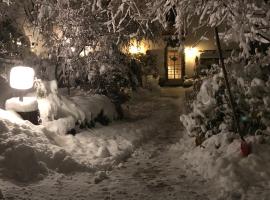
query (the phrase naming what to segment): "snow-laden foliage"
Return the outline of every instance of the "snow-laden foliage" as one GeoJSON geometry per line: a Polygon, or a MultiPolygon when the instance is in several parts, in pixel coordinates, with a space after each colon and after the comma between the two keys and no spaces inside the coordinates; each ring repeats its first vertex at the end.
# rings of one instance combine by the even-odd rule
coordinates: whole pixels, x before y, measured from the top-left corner
{"type": "MultiPolygon", "coordinates": [[[[246,135],[251,134],[260,134],[270,126],[270,98],[269,100],[270,92],[269,87],[270,81],[269,77],[270,67],[269,63],[270,59],[270,53],[268,50],[267,55],[259,53],[253,56],[247,61],[238,56],[227,60],[228,69],[231,75],[230,81],[240,123],[241,132],[246,135]]],[[[213,135],[223,132],[227,132],[233,129],[234,123],[230,106],[228,104],[228,97],[226,92],[222,73],[221,73],[219,68],[213,68],[214,73],[209,75],[203,81],[199,91],[192,105],[192,112],[186,115],[182,115],[180,118],[187,130],[189,135],[198,137],[203,140],[213,135]]]]}
{"type": "Polygon", "coordinates": [[[190,34],[204,27],[208,27],[207,32],[212,31],[211,27],[221,26],[225,34],[226,38],[237,42],[242,49],[245,55],[249,55],[249,48],[248,43],[251,41],[257,40],[265,42],[269,42],[269,34],[268,34],[270,19],[270,15],[269,10],[270,4],[268,1],[248,0],[241,1],[233,0],[224,1],[216,0],[211,0],[207,1],[201,0],[146,0],[143,1],[139,0],[126,1],[115,1],[115,7],[117,4],[118,8],[114,10],[113,20],[109,21],[112,27],[118,27],[123,18],[115,19],[119,12],[121,12],[123,5],[129,5],[128,9],[134,7],[138,9],[130,9],[134,12],[132,15],[134,20],[139,24],[144,23],[148,27],[149,22],[159,22],[165,30],[169,26],[173,25],[180,39],[184,40],[190,34]],[[143,7],[139,6],[142,4],[146,6],[143,7]]]}
{"type": "MultiPolygon", "coordinates": [[[[203,36],[204,32],[199,30],[212,31],[211,27],[220,26],[225,40],[232,41],[236,41],[242,49],[244,55],[249,55],[249,45],[251,41],[269,42],[269,34],[268,34],[270,18],[269,8],[270,6],[268,1],[247,0],[243,1],[230,0],[228,1],[212,0],[208,1],[200,0],[119,0],[112,1],[106,0],[95,0],[91,1],[85,0],[76,1],[72,0],[64,1],[63,0],[49,1],[36,0],[30,1],[1,1],[0,7],[1,11],[5,11],[1,18],[0,23],[5,18],[14,15],[19,10],[24,10],[28,20],[32,23],[34,29],[43,35],[44,45],[48,50],[44,56],[49,57],[52,61],[56,63],[56,71],[66,66],[59,63],[75,64],[80,57],[90,57],[94,59],[96,55],[88,53],[95,51],[106,51],[113,44],[120,44],[134,37],[143,38],[141,37],[160,36],[165,29],[174,30],[177,36],[182,41],[195,31],[199,32],[203,36]],[[209,29],[200,29],[205,27],[209,29]]],[[[115,57],[107,53],[107,56],[115,57]]]]}
{"type": "MultiPolygon", "coordinates": [[[[66,57],[70,56],[76,58],[85,48],[90,46],[92,49],[101,48],[107,48],[112,43],[120,43],[132,37],[144,37],[160,35],[167,28],[173,26],[176,33],[182,41],[195,31],[197,31],[204,27],[208,27],[207,32],[212,31],[211,28],[217,26],[221,26],[224,34],[224,39],[237,41],[246,56],[250,53],[248,43],[255,40],[265,42],[269,42],[269,34],[268,34],[270,19],[269,6],[269,1],[247,0],[242,1],[232,0],[225,1],[215,0],[206,1],[202,0],[119,0],[112,1],[106,0],[95,0],[91,1],[85,0],[75,1],[71,0],[65,1],[61,0],[51,1],[33,0],[35,1],[21,1],[19,6],[24,8],[28,19],[45,37],[45,46],[49,47],[51,54],[57,57],[62,56],[66,57]]],[[[0,9],[9,14],[14,12],[14,5],[18,6],[19,1],[2,1],[0,5],[0,9]]],[[[3,14],[1,19],[7,15],[3,14]]]]}
{"type": "Polygon", "coordinates": [[[24,12],[23,7],[23,2],[21,1],[15,1],[17,2],[9,1],[0,1],[0,31],[1,29],[0,36],[0,56],[1,58],[6,57],[11,57],[20,58],[25,57],[31,54],[30,49],[30,44],[29,39],[25,34],[23,28],[23,26],[18,26],[18,22],[17,19],[19,14],[17,13],[22,13],[24,12]]]}
{"type": "MultiPolygon", "coordinates": [[[[26,0],[22,1],[15,0],[7,2],[8,1],[0,2],[0,8],[3,13],[0,22],[7,29],[6,23],[21,17],[32,26],[33,34],[41,34],[41,40],[36,42],[41,42],[46,51],[42,52],[40,56],[48,61],[46,66],[41,66],[43,61],[36,63],[41,69],[36,71],[38,76],[43,79],[51,79],[47,72],[53,71],[61,86],[76,86],[86,82],[104,82],[108,85],[116,81],[121,82],[121,89],[123,85],[128,89],[129,85],[126,80],[130,73],[128,69],[129,61],[119,63],[124,60],[118,56],[118,51],[112,50],[112,46],[120,45],[123,41],[128,41],[132,35],[154,35],[146,30],[154,30],[154,28],[148,29],[144,23],[138,24],[133,18],[132,14],[144,7],[142,3],[139,8],[138,5],[128,1],[124,2],[119,10],[117,1],[96,0],[94,1],[83,0],[77,1],[65,1],[61,0],[55,1],[46,1],[38,0],[30,1],[26,0]],[[110,25],[121,18],[121,23],[115,28],[110,25]],[[114,15],[115,8],[119,14],[114,15]],[[90,77],[94,79],[89,80],[90,77]]],[[[16,41],[19,36],[14,35],[15,30],[8,30],[0,32],[9,39],[7,41],[0,37],[0,44],[5,45],[0,49],[13,55],[8,48],[14,46],[14,49],[19,50],[24,46],[30,53],[30,48],[32,44],[20,40],[16,41]],[[21,45],[20,49],[17,44],[21,45]]],[[[94,89],[100,93],[111,94],[109,89],[103,87],[101,93],[99,85],[94,89]]],[[[20,23],[21,28],[25,25],[20,23]]],[[[115,92],[120,93],[120,90],[115,92]]]]}

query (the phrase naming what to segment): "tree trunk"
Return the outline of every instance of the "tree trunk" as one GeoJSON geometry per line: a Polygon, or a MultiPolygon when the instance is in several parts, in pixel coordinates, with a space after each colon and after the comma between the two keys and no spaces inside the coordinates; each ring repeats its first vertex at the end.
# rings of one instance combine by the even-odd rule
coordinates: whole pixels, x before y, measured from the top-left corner
{"type": "Polygon", "coordinates": [[[239,121],[239,117],[236,111],[235,104],[231,91],[230,85],[228,79],[228,74],[226,69],[225,66],[223,55],[221,47],[220,40],[218,33],[218,29],[216,26],[215,29],[216,42],[218,50],[220,62],[222,69],[225,81],[225,85],[228,92],[229,98],[229,103],[231,107],[233,113],[234,123],[235,121],[235,126],[237,130],[234,131],[237,132],[238,132],[242,140],[244,140],[241,128],[240,127],[239,121]]]}

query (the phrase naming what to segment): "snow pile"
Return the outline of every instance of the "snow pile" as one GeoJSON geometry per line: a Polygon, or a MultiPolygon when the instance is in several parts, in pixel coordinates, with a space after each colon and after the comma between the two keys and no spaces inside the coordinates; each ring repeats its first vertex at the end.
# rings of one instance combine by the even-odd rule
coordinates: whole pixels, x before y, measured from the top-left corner
{"type": "Polygon", "coordinates": [[[45,164],[39,161],[38,161],[36,153],[34,149],[24,144],[19,144],[10,148],[7,148],[3,155],[4,156],[3,163],[4,167],[5,165],[6,173],[10,176],[16,178],[22,181],[27,181],[38,178],[41,178],[42,175],[46,175],[48,170],[45,164]]]}
{"type": "Polygon", "coordinates": [[[10,115],[10,113],[6,113],[2,109],[0,117],[0,134],[1,139],[0,141],[1,167],[1,171],[2,175],[10,177],[22,181],[28,181],[39,177],[47,173],[46,167],[37,158],[37,152],[40,151],[45,153],[48,149],[44,148],[44,144],[48,143],[48,141],[42,132],[37,131],[31,129],[31,127],[18,118],[18,123],[12,123],[6,119],[2,118],[4,112],[5,113],[4,117],[10,115]]]}
{"type": "Polygon", "coordinates": [[[38,110],[38,103],[36,99],[37,98],[31,97],[23,97],[23,100],[21,101],[20,102],[19,97],[13,97],[13,98],[6,100],[5,106],[6,110],[12,110],[18,112],[30,112],[38,110]]]}
{"type": "MultiPolygon", "coordinates": [[[[98,123],[94,129],[82,129],[74,136],[65,134],[67,130],[73,128],[78,118],[73,114],[65,113],[66,117],[58,114],[62,112],[63,107],[70,106],[76,100],[79,109],[84,111],[86,118],[91,117],[91,119],[97,116],[100,109],[112,120],[116,113],[109,101],[104,96],[98,95],[94,97],[80,94],[66,101],[64,97],[58,94],[54,94],[53,100],[44,97],[43,101],[47,101],[48,104],[56,107],[57,112],[53,111],[48,112],[59,118],[51,121],[45,121],[42,125],[36,126],[27,121],[23,120],[12,111],[0,110],[0,168],[1,176],[11,178],[20,181],[33,181],[38,180],[45,176],[52,171],[56,171],[62,173],[68,173],[82,171],[107,170],[117,163],[121,162],[132,153],[135,148],[147,139],[162,131],[163,122],[169,119],[173,109],[169,100],[163,101],[156,97],[149,95],[144,97],[144,93],[137,94],[136,101],[131,101],[129,107],[132,122],[115,122],[108,126],[101,126],[98,123]],[[138,108],[138,113],[132,111],[138,108]],[[161,108],[158,110],[154,109],[157,107],[161,108]],[[96,100],[97,105],[93,106],[96,100]],[[144,119],[140,119],[143,114],[144,119]],[[60,102],[54,103],[55,100],[60,102]],[[142,102],[139,105],[138,101],[142,102]]],[[[46,105],[43,109],[47,109],[46,105]]]]}
{"type": "Polygon", "coordinates": [[[223,190],[220,196],[229,195],[227,194],[237,193],[244,196],[247,191],[254,189],[256,192],[256,188],[270,188],[270,159],[269,155],[270,149],[270,137],[266,138],[262,136],[250,136],[246,139],[252,146],[252,154],[246,157],[243,157],[240,150],[241,139],[233,133],[225,132],[224,133],[213,136],[207,140],[199,147],[194,147],[194,140],[187,138],[180,142],[185,142],[187,150],[185,152],[183,156],[185,162],[192,165],[194,169],[206,178],[209,179],[215,180],[223,190]]]}
{"type": "Polygon", "coordinates": [[[93,120],[98,117],[98,116],[101,112],[102,111],[104,115],[108,117],[111,121],[115,120],[117,117],[117,113],[113,104],[107,97],[103,95],[98,95],[86,96],[78,95],[80,96],[75,96],[71,98],[73,102],[76,102],[85,113],[86,117],[86,120],[89,121],[93,120]]]}
{"type": "Polygon", "coordinates": [[[59,133],[60,134],[65,134],[69,130],[75,127],[75,124],[90,124],[95,121],[99,117],[107,118],[110,122],[117,118],[117,113],[114,105],[106,96],[102,95],[90,95],[85,92],[81,91],[72,91],[73,94],[72,97],[67,97],[59,93],[55,81],[48,82],[38,81],[37,90],[38,98],[37,98],[42,124],[46,126],[50,131],[59,133]]]}
{"type": "Polygon", "coordinates": [[[37,180],[48,174],[49,170],[55,170],[59,172],[66,173],[77,171],[91,171],[93,166],[86,165],[73,157],[73,155],[67,152],[64,147],[59,146],[60,141],[66,141],[68,136],[61,136],[54,132],[50,132],[43,126],[35,126],[29,122],[21,119],[9,111],[0,110],[0,149],[1,175],[7,177],[20,181],[28,181],[37,180]],[[11,117],[13,121],[10,121],[11,117]]]}
{"type": "Polygon", "coordinates": [[[88,124],[95,121],[100,116],[106,117],[111,122],[117,118],[117,113],[114,106],[110,100],[106,97],[102,95],[82,96],[74,96],[70,98],[57,94],[51,94],[45,98],[38,98],[38,104],[42,121],[42,124],[46,126],[50,131],[59,133],[60,134],[65,134],[69,130],[75,127],[75,123],[84,124],[84,123],[88,124]]]}
{"type": "Polygon", "coordinates": [[[71,116],[77,121],[84,121],[85,117],[84,110],[80,109],[78,105],[70,100],[66,97],[59,94],[58,93],[57,85],[56,85],[55,81],[48,82],[44,82],[40,81],[39,80],[37,88],[38,102],[38,107],[40,112],[41,120],[44,122],[50,121],[52,120],[61,118],[71,116]]]}
{"type": "Polygon", "coordinates": [[[154,135],[159,133],[163,129],[159,125],[160,123],[169,119],[165,117],[170,115],[171,111],[172,110],[158,111],[153,108],[158,105],[161,107],[170,104],[169,100],[165,103],[160,101],[155,97],[146,96],[142,93],[140,93],[135,101],[131,101],[129,104],[129,109],[131,109],[130,118],[131,122],[115,122],[108,126],[103,127],[99,126],[93,129],[82,130],[74,136],[70,135],[62,135],[54,138],[56,144],[72,155],[73,158],[81,163],[83,163],[87,166],[93,166],[94,169],[111,168],[111,166],[120,162],[131,154],[135,148],[147,139],[154,135]],[[139,105],[138,101],[142,102],[139,105]]]}
{"type": "Polygon", "coordinates": [[[72,130],[74,127],[75,129],[76,121],[72,116],[68,116],[70,117],[66,117],[60,118],[56,120],[44,122],[43,121],[42,125],[45,126],[48,131],[55,133],[59,135],[64,135],[68,133],[68,131],[72,130]]]}
{"type": "Polygon", "coordinates": [[[19,115],[15,112],[11,110],[8,110],[8,111],[0,109],[0,115],[1,119],[9,120],[9,121],[13,123],[17,123],[22,124],[26,122],[21,118],[21,116],[19,115]]]}

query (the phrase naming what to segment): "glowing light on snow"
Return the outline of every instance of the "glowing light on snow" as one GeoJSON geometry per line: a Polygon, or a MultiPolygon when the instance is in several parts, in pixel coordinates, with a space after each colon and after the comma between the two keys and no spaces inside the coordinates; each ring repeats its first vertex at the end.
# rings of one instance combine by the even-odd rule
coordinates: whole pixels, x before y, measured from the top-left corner
{"type": "Polygon", "coordinates": [[[10,86],[15,89],[18,89],[23,90],[32,88],[33,86],[35,72],[34,72],[33,68],[21,66],[16,66],[11,69],[10,76],[10,86]]]}
{"type": "Polygon", "coordinates": [[[187,47],[185,49],[185,54],[186,60],[193,61],[195,60],[196,56],[200,56],[199,50],[197,48],[187,47]]]}

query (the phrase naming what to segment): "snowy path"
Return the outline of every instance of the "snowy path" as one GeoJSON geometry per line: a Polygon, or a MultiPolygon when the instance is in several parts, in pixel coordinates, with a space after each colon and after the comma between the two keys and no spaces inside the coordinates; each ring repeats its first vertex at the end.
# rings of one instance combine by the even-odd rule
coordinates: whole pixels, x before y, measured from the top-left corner
{"type": "MultiPolygon", "coordinates": [[[[118,129],[129,127],[131,123],[138,125],[151,126],[151,122],[161,122],[154,127],[146,129],[150,131],[157,131],[156,136],[151,139],[136,150],[129,159],[115,167],[112,171],[107,172],[109,176],[104,176],[102,181],[96,184],[97,176],[102,178],[102,173],[93,174],[91,173],[76,173],[72,175],[64,175],[56,173],[52,173],[45,179],[37,183],[33,183],[29,185],[16,185],[7,181],[1,181],[1,187],[6,199],[55,200],[62,200],[113,199],[121,199],[125,200],[132,199],[141,199],[146,200],[155,199],[198,199],[202,200],[213,199],[208,197],[214,193],[213,184],[203,179],[197,174],[189,169],[181,158],[182,153],[180,149],[174,148],[176,143],[178,143],[184,132],[183,128],[179,122],[179,114],[182,112],[178,105],[180,100],[173,100],[162,98],[156,99],[155,103],[151,98],[143,104],[132,105],[138,106],[137,113],[133,113],[133,117],[137,115],[143,115],[144,120],[123,122],[112,126],[118,129]]],[[[104,130],[109,129],[111,127],[105,127],[104,130]]]]}
{"type": "Polygon", "coordinates": [[[164,130],[160,135],[138,149],[133,154],[131,158],[127,160],[127,162],[121,165],[110,174],[109,178],[98,184],[94,185],[91,190],[96,192],[90,195],[94,199],[146,199],[144,200],[151,199],[197,199],[204,200],[208,199],[210,185],[197,174],[188,170],[181,160],[181,152],[177,151],[172,148],[174,144],[178,141],[181,136],[181,127],[176,121],[172,120],[164,130]]]}

